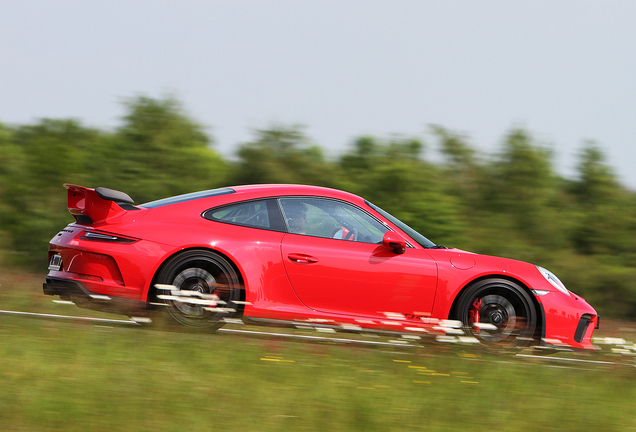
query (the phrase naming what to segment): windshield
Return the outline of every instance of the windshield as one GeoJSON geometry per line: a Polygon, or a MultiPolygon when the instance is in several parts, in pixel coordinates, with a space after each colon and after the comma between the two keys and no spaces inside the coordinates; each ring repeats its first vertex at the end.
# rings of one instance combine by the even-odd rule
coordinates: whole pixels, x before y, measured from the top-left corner
{"type": "Polygon", "coordinates": [[[437,247],[435,243],[432,242],[422,235],[404,223],[387,212],[383,210],[375,205],[365,200],[365,203],[382,215],[403,231],[405,233],[423,247],[428,248],[433,248],[437,247]]]}

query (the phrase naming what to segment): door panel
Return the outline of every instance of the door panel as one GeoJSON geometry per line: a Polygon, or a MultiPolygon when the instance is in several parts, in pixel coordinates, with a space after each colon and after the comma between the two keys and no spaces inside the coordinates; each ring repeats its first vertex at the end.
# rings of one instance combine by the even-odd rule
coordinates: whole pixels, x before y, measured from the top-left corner
{"type": "Polygon", "coordinates": [[[437,267],[435,262],[425,250],[409,247],[404,254],[397,255],[390,249],[381,245],[336,239],[315,237],[297,234],[285,234],[282,244],[282,255],[286,271],[294,291],[305,305],[313,309],[325,312],[347,314],[370,317],[386,317],[386,313],[412,313],[427,314],[431,312],[435,296],[437,277],[437,267]]]}

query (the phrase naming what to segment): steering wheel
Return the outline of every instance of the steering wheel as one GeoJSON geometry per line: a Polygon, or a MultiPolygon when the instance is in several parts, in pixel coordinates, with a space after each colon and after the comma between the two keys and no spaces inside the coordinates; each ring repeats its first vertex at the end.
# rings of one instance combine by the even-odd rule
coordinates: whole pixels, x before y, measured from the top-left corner
{"type": "Polygon", "coordinates": [[[334,229],[331,234],[331,238],[345,240],[356,241],[358,237],[358,230],[354,228],[350,230],[345,227],[339,227],[334,229]]]}

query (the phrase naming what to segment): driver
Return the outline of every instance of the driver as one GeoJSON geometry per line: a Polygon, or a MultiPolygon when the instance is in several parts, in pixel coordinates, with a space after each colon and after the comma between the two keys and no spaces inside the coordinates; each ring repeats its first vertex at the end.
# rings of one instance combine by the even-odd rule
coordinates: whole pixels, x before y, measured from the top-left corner
{"type": "Polygon", "coordinates": [[[306,218],[306,213],[307,211],[304,203],[299,202],[295,201],[290,201],[286,206],[287,223],[291,233],[306,234],[305,230],[306,218]]]}

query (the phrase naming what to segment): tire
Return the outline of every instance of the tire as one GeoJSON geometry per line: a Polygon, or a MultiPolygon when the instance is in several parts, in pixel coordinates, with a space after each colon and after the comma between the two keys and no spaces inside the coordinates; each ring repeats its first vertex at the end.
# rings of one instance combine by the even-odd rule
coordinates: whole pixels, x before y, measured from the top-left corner
{"type": "Polygon", "coordinates": [[[156,295],[169,294],[184,300],[165,299],[168,311],[174,320],[183,325],[208,330],[216,330],[224,325],[223,318],[232,316],[234,312],[226,312],[231,309],[236,310],[237,306],[232,302],[240,300],[241,292],[240,278],[232,265],[223,257],[212,251],[196,249],[181,253],[169,259],[160,270],[157,279],[157,284],[172,285],[176,288],[172,291],[157,290],[156,295]],[[215,293],[222,302],[218,302],[218,307],[224,312],[216,312],[206,309],[203,305],[187,302],[188,298],[179,295],[181,291],[193,291],[209,296],[215,293]]]}
{"type": "Polygon", "coordinates": [[[461,295],[458,302],[457,317],[464,325],[467,333],[479,339],[482,347],[488,351],[503,351],[525,345],[533,339],[537,325],[537,312],[533,301],[527,291],[518,284],[512,281],[504,279],[486,279],[470,285],[461,295]],[[477,326],[479,323],[486,324],[486,328],[477,326]],[[488,323],[497,328],[488,329],[488,323]]]}

